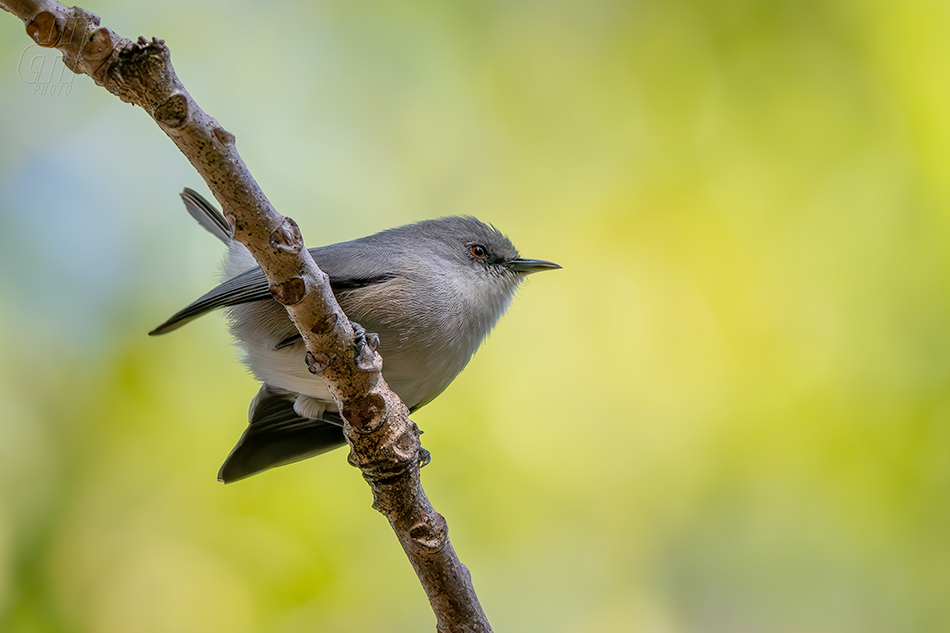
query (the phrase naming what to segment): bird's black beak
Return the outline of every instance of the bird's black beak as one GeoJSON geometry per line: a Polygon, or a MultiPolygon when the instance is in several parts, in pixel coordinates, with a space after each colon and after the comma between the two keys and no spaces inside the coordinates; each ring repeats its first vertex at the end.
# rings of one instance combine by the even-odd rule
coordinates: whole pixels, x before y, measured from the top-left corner
{"type": "Polygon", "coordinates": [[[529,259],[517,258],[507,263],[506,266],[512,271],[524,274],[529,274],[546,270],[553,270],[563,268],[559,265],[549,261],[529,259]]]}

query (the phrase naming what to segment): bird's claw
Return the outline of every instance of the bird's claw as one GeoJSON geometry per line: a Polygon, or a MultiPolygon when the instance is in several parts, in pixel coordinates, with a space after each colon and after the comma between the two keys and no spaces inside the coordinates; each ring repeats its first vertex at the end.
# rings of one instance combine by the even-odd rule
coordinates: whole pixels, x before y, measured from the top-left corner
{"type": "Polygon", "coordinates": [[[420,447],[418,456],[419,458],[419,466],[420,468],[424,467],[430,463],[431,459],[431,453],[427,449],[420,447]]]}
{"type": "Polygon", "coordinates": [[[375,352],[379,344],[379,337],[376,333],[367,332],[366,329],[359,324],[351,321],[351,324],[354,330],[354,346],[357,357],[362,354],[364,347],[368,345],[371,351],[375,352]]]}

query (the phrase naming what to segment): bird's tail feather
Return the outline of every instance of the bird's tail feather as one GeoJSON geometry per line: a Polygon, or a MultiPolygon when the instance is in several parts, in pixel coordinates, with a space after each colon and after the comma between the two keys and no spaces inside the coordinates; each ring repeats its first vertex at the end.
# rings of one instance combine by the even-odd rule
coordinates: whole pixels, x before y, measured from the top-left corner
{"type": "Polygon", "coordinates": [[[271,468],[299,461],[345,445],[346,441],[343,432],[343,422],[337,413],[326,412],[319,418],[303,418],[294,409],[295,394],[289,394],[273,388],[265,384],[251,406],[249,425],[219,471],[218,479],[224,483],[230,483],[250,476],[271,468]]]}

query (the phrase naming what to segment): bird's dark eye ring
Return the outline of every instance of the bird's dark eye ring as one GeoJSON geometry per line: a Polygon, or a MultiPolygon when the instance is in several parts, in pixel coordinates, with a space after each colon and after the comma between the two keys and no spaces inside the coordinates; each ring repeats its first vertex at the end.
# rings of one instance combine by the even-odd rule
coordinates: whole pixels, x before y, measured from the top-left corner
{"type": "Polygon", "coordinates": [[[472,255],[477,258],[484,258],[487,254],[487,250],[483,246],[478,244],[473,244],[470,248],[472,255]]]}

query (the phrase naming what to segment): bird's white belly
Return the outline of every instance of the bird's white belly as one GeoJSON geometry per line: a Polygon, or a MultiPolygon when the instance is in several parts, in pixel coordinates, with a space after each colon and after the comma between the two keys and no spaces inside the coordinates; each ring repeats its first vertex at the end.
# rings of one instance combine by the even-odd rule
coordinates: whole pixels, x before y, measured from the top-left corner
{"type": "Polygon", "coordinates": [[[245,346],[246,356],[246,363],[257,378],[270,385],[330,403],[330,410],[336,410],[325,382],[319,376],[311,374],[305,362],[305,347],[299,344],[280,349],[269,349],[258,347],[253,349],[249,346],[245,346]]]}

